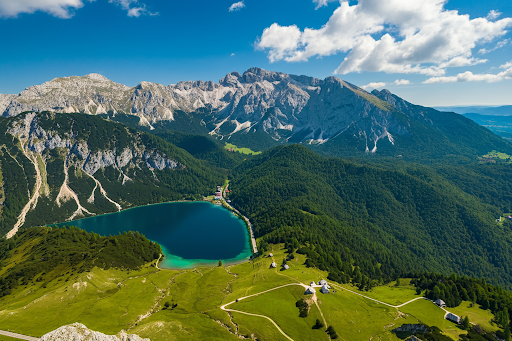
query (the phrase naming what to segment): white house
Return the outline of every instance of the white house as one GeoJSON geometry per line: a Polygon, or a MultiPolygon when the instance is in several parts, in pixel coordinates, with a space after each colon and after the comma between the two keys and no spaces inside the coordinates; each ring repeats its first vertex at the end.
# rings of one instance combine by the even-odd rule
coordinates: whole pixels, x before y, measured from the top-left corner
{"type": "Polygon", "coordinates": [[[320,290],[321,293],[325,294],[329,293],[329,288],[325,285],[324,284],[320,290]]]}
{"type": "Polygon", "coordinates": [[[311,287],[316,285],[316,284],[313,280],[310,284],[311,287]]]}
{"type": "Polygon", "coordinates": [[[274,262],[272,262],[270,266],[270,268],[276,268],[277,266],[278,265],[274,262]]]}
{"type": "Polygon", "coordinates": [[[273,257],[273,253],[269,253],[268,256],[269,257],[273,257]]]}
{"type": "Polygon", "coordinates": [[[448,313],[445,318],[448,320],[458,324],[462,323],[461,322],[461,318],[458,316],[452,313],[448,313]]]}
{"type": "Polygon", "coordinates": [[[289,269],[289,267],[286,263],[285,265],[284,263],[283,268],[285,270],[289,269]]]}
{"type": "Polygon", "coordinates": [[[322,286],[327,285],[327,282],[323,279],[321,280],[320,280],[318,284],[322,286]]]}
{"type": "Polygon", "coordinates": [[[433,302],[440,307],[446,307],[446,303],[442,300],[441,299],[437,299],[437,300],[433,302]]]}
{"type": "Polygon", "coordinates": [[[306,295],[314,294],[315,293],[315,289],[311,287],[308,287],[305,292],[305,296],[306,295]]]}

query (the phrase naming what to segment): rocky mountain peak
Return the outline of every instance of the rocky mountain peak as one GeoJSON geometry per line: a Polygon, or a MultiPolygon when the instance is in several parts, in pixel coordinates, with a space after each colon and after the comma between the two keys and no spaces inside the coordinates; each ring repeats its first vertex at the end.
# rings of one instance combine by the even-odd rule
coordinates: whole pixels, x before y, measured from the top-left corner
{"type": "Polygon", "coordinates": [[[100,74],[95,73],[91,73],[89,74],[84,76],[84,78],[87,78],[92,80],[103,81],[108,81],[110,80],[106,77],[100,74]]]}

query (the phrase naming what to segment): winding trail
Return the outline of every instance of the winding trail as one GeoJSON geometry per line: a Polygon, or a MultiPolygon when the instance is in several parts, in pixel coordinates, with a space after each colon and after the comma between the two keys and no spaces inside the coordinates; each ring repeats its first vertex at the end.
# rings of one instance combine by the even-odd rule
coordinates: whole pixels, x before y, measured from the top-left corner
{"type": "Polygon", "coordinates": [[[399,305],[392,305],[378,300],[361,294],[341,286],[333,283],[330,283],[331,286],[336,287],[339,289],[347,291],[365,298],[373,301],[377,303],[381,304],[394,308],[399,308],[408,304],[414,301],[422,299],[428,300],[427,298],[423,297],[418,297],[399,305]]]}
{"type": "Polygon", "coordinates": [[[36,207],[40,193],[40,191],[42,184],[41,170],[40,170],[38,165],[37,158],[30,151],[25,149],[24,142],[20,140],[21,145],[21,149],[23,153],[30,161],[34,165],[36,173],[36,182],[33,193],[29,201],[24,207],[21,212],[16,223],[12,229],[6,234],[6,238],[8,239],[12,237],[16,234],[19,229],[25,222],[26,216],[28,212],[32,209],[36,207]]]}
{"type": "Polygon", "coordinates": [[[244,299],[256,296],[275,290],[285,287],[290,286],[294,286],[299,285],[297,286],[308,287],[301,283],[292,283],[283,285],[270,289],[254,294],[238,298],[237,300],[228,303],[221,306],[220,309],[224,311],[231,312],[235,312],[251,316],[261,317],[268,320],[277,328],[279,332],[289,340],[295,341],[287,335],[279,326],[279,325],[270,318],[266,316],[257,314],[249,313],[242,311],[226,308],[228,306],[232,304],[240,301],[244,299]]]}
{"type": "Polygon", "coordinates": [[[23,340],[32,341],[37,341],[40,339],[38,338],[37,338],[20,334],[14,333],[7,331],[0,330],[0,335],[23,340]]]}

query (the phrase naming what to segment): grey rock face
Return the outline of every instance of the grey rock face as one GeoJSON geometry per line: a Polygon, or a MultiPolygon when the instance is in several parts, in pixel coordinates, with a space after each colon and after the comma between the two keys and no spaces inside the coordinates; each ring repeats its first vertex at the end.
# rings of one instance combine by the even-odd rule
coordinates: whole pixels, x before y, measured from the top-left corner
{"type": "Polygon", "coordinates": [[[69,152],[69,156],[73,156],[72,161],[80,168],[90,175],[94,175],[99,169],[112,166],[118,169],[124,168],[131,162],[135,165],[142,164],[151,169],[163,170],[167,168],[171,170],[184,167],[175,161],[164,156],[153,150],[148,150],[142,143],[136,139],[132,141],[133,147],[127,147],[122,150],[100,150],[95,152],[91,152],[89,146],[72,132],[68,132],[63,135],[59,134],[55,131],[45,131],[38,123],[38,119],[36,113],[31,112],[24,115],[13,122],[8,132],[23,141],[27,141],[29,150],[41,154],[47,149],[66,148],[69,152]]]}
{"type": "Polygon", "coordinates": [[[44,335],[39,339],[42,341],[71,341],[69,340],[78,341],[151,341],[147,338],[142,338],[134,334],[127,334],[123,331],[116,335],[106,335],[102,333],[88,329],[86,326],[80,323],[72,323],[74,324],[63,326],[44,335]]]}
{"type": "MultiPolygon", "coordinates": [[[[289,131],[284,135],[296,142],[307,142],[322,143],[345,132],[367,139],[367,150],[376,151],[377,141],[384,138],[393,143],[393,136],[408,134],[407,124],[397,119],[394,113],[408,103],[397,102],[391,93],[379,92],[372,94],[332,76],[323,80],[305,76],[298,76],[252,68],[241,75],[237,72],[229,73],[218,82],[189,81],[167,86],[144,81],[132,88],[113,82],[98,74],[92,74],[81,77],[58,78],[40,85],[30,87],[18,95],[0,95],[0,110],[3,116],[14,116],[26,110],[64,112],[78,112],[90,114],[116,113],[121,112],[140,117],[140,124],[150,126],[159,121],[172,121],[177,110],[190,113],[205,107],[212,112],[211,123],[215,128],[209,133],[226,137],[239,132],[246,133],[259,129],[278,141],[282,139],[283,131],[289,131]]],[[[98,155],[96,160],[108,161],[114,156],[98,155]]],[[[155,161],[147,164],[157,169],[162,165],[155,161]]],[[[55,140],[56,145],[64,142],[55,140]]]]}

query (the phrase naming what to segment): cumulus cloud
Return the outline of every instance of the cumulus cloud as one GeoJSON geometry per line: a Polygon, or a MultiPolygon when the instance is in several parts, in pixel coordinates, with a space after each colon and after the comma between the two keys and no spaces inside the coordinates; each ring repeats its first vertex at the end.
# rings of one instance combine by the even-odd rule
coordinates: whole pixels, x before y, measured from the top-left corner
{"type": "Polygon", "coordinates": [[[366,85],[360,87],[365,90],[368,89],[373,89],[382,88],[387,85],[386,84],[385,82],[372,82],[366,85]]]}
{"type": "Polygon", "coordinates": [[[412,83],[408,80],[404,79],[399,79],[401,80],[397,80],[392,84],[397,85],[408,85],[412,83]]]}
{"type": "MultiPolygon", "coordinates": [[[[469,15],[460,14],[454,10],[447,10],[443,7],[448,0],[359,0],[357,4],[351,5],[348,0],[340,0],[340,4],[326,24],[318,29],[307,28],[301,31],[296,25],[282,26],[276,23],[265,29],[256,43],[256,47],[267,51],[270,62],[282,60],[290,62],[306,61],[310,58],[334,55],[338,53],[348,53],[334,73],[341,74],[366,71],[409,74],[414,73],[432,76],[443,76],[449,67],[473,65],[486,62],[486,59],[472,58],[472,50],[479,44],[488,43],[507,33],[506,29],[512,25],[512,18],[506,18],[496,21],[491,21],[487,18],[470,19],[469,15]]],[[[315,0],[318,6],[326,4],[328,0],[315,0]]]]}
{"type": "Polygon", "coordinates": [[[138,17],[142,15],[158,15],[158,13],[154,13],[147,10],[146,5],[141,3],[140,4],[138,0],[109,0],[110,3],[112,3],[120,5],[123,9],[127,11],[127,15],[130,17],[138,17]]]}
{"type": "Polygon", "coordinates": [[[485,54],[493,51],[503,47],[510,43],[511,40],[509,38],[498,42],[494,48],[488,50],[488,49],[483,48],[478,51],[478,53],[483,54],[485,54]]]}
{"type": "Polygon", "coordinates": [[[489,20],[493,20],[496,19],[501,16],[502,13],[498,11],[494,10],[491,10],[488,14],[486,18],[489,20]]]}
{"type": "Polygon", "coordinates": [[[464,82],[475,82],[479,81],[492,82],[497,82],[509,79],[512,79],[512,61],[509,62],[499,67],[505,69],[505,70],[496,74],[485,73],[483,74],[474,74],[469,71],[452,76],[444,77],[432,77],[423,82],[424,84],[441,83],[464,82]]]}
{"type": "Polygon", "coordinates": [[[24,13],[33,13],[37,11],[41,11],[60,18],[69,18],[73,16],[73,10],[83,7],[83,2],[80,0],[0,0],[0,17],[15,17],[19,14],[24,13]]]}
{"type": "Polygon", "coordinates": [[[229,8],[229,12],[238,11],[243,8],[245,7],[244,1],[238,1],[240,2],[233,3],[229,8]]]}
{"type": "Polygon", "coordinates": [[[500,66],[500,68],[505,69],[507,69],[512,68],[512,60],[500,66]]]}

